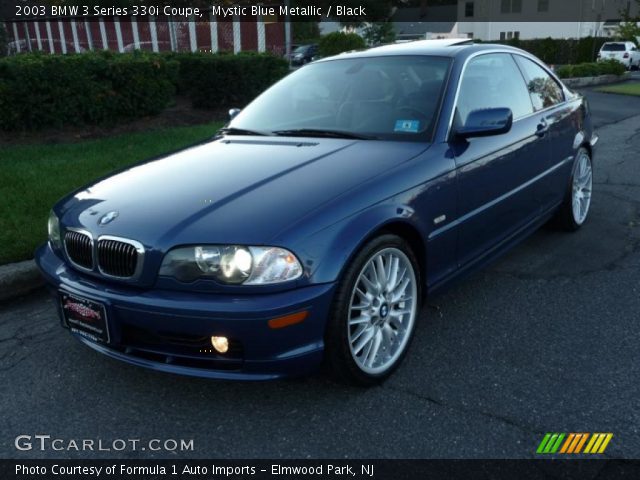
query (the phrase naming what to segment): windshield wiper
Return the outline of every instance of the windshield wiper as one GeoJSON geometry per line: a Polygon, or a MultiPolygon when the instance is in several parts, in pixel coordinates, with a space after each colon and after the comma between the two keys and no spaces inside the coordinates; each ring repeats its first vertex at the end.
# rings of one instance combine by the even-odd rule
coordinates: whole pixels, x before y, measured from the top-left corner
{"type": "Polygon", "coordinates": [[[300,128],[302,129],[278,130],[271,133],[280,136],[289,136],[312,137],[341,138],[346,139],[374,140],[378,137],[344,131],[306,128],[300,128]]]}
{"type": "Polygon", "coordinates": [[[218,134],[229,135],[247,135],[264,136],[268,135],[266,133],[257,131],[239,128],[233,127],[228,127],[222,128],[218,131],[218,134]]]}

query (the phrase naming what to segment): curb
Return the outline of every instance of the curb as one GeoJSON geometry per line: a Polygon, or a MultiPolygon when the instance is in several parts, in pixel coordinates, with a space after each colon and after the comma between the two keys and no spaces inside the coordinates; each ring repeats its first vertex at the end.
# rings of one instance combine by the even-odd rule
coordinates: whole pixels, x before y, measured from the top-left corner
{"type": "Polygon", "coordinates": [[[0,265],[0,302],[24,295],[43,286],[45,281],[40,274],[34,260],[20,262],[4,265],[0,265]]]}
{"type": "Polygon", "coordinates": [[[592,86],[597,86],[622,82],[633,78],[627,73],[620,75],[604,75],[592,77],[582,77],[561,79],[565,85],[571,88],[580,88],[592,86]]]}

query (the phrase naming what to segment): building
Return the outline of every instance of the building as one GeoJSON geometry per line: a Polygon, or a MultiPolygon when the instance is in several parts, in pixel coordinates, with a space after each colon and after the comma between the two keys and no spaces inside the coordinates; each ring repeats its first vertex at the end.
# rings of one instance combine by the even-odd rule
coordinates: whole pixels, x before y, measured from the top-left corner
{"type": "Polygon", "coordinates": [[[458,32],[483,41],[516,38],[525,39],[550,37],[555,38],[581,38],[587,36],[610,36],[615,34],[615,27],[621,22],[621,11],[627,10],[631,15],[638,15],[638,4],[633,0],[458,0],[457,8],[458,32]]]}
{"type": "Polygon", "coordinates": [[[241,21],[236,17],[232,19],[217,18],[213,16],[196,21],[175,21],[171,18],[104,16],[95,21],[80,17],[67,17],[63,19],[41,18],[26,20],[11,20],[5,22],[8,40],[9,53],[18,53],[38,50],[54,54],[80,53],[90,50],[110,50],[120,52],[130,52],[138,49],[156,52],[169,51],[183,51],[216,53],[223,51],[232,52],[249,51],[270,52],[280,55],[284,54],[285,48],[284,22],[276,21],[268,21],[260,17],[246,18],[241,21]]]}
{"type": "Polygon", "coordinates": [[[458,7],[455,4],[443,6],[429,6],[426,1],[422,7],[408,8],[400,8],[395,11],[391,19],[396,35],[397,41],[405,41],[425,39],[450,38],[456,38],[461,36],[457,30],[456,13],[458,7]]]}

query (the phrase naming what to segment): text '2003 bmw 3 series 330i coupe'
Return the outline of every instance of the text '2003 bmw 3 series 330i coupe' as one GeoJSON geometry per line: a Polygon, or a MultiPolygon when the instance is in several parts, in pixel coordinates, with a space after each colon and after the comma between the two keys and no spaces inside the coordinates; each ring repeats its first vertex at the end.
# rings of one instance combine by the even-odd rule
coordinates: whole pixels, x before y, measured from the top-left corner
{"type": "Polygon", "coordinates": [[[128,168],[70,194],[55,205],[49,219],[49,241],[37,251],[37,263],[55,293],[63,325],[87,346],[116,359],[161,371],[223,379],[268,379],[310,373],[324,361],[336,375],[354,384],[375,384],[390,375],[407,353],[424,298],[456,278],[496,257],[551,219],[564,230],[575,231],[587,220],[592,192],[592,155],[596,140],[586,99],[571,91],[538,59],[516,48],[448,40],[416,42],[339,55],[306,65],[274,85],[241,111],[210,141],[128,168]]]}

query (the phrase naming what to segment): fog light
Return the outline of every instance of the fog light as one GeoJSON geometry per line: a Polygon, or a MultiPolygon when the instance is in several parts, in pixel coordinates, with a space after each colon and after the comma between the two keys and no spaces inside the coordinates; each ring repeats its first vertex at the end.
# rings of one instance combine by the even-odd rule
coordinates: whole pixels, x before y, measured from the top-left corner
{"type": "Polygon", "coordinates": [[[220,353],[224,353],[223,354],[227,352],[229,347],[227,337],[216,336],[212,336],[211,339],[211,343],[215,350],[220,353]]]}

